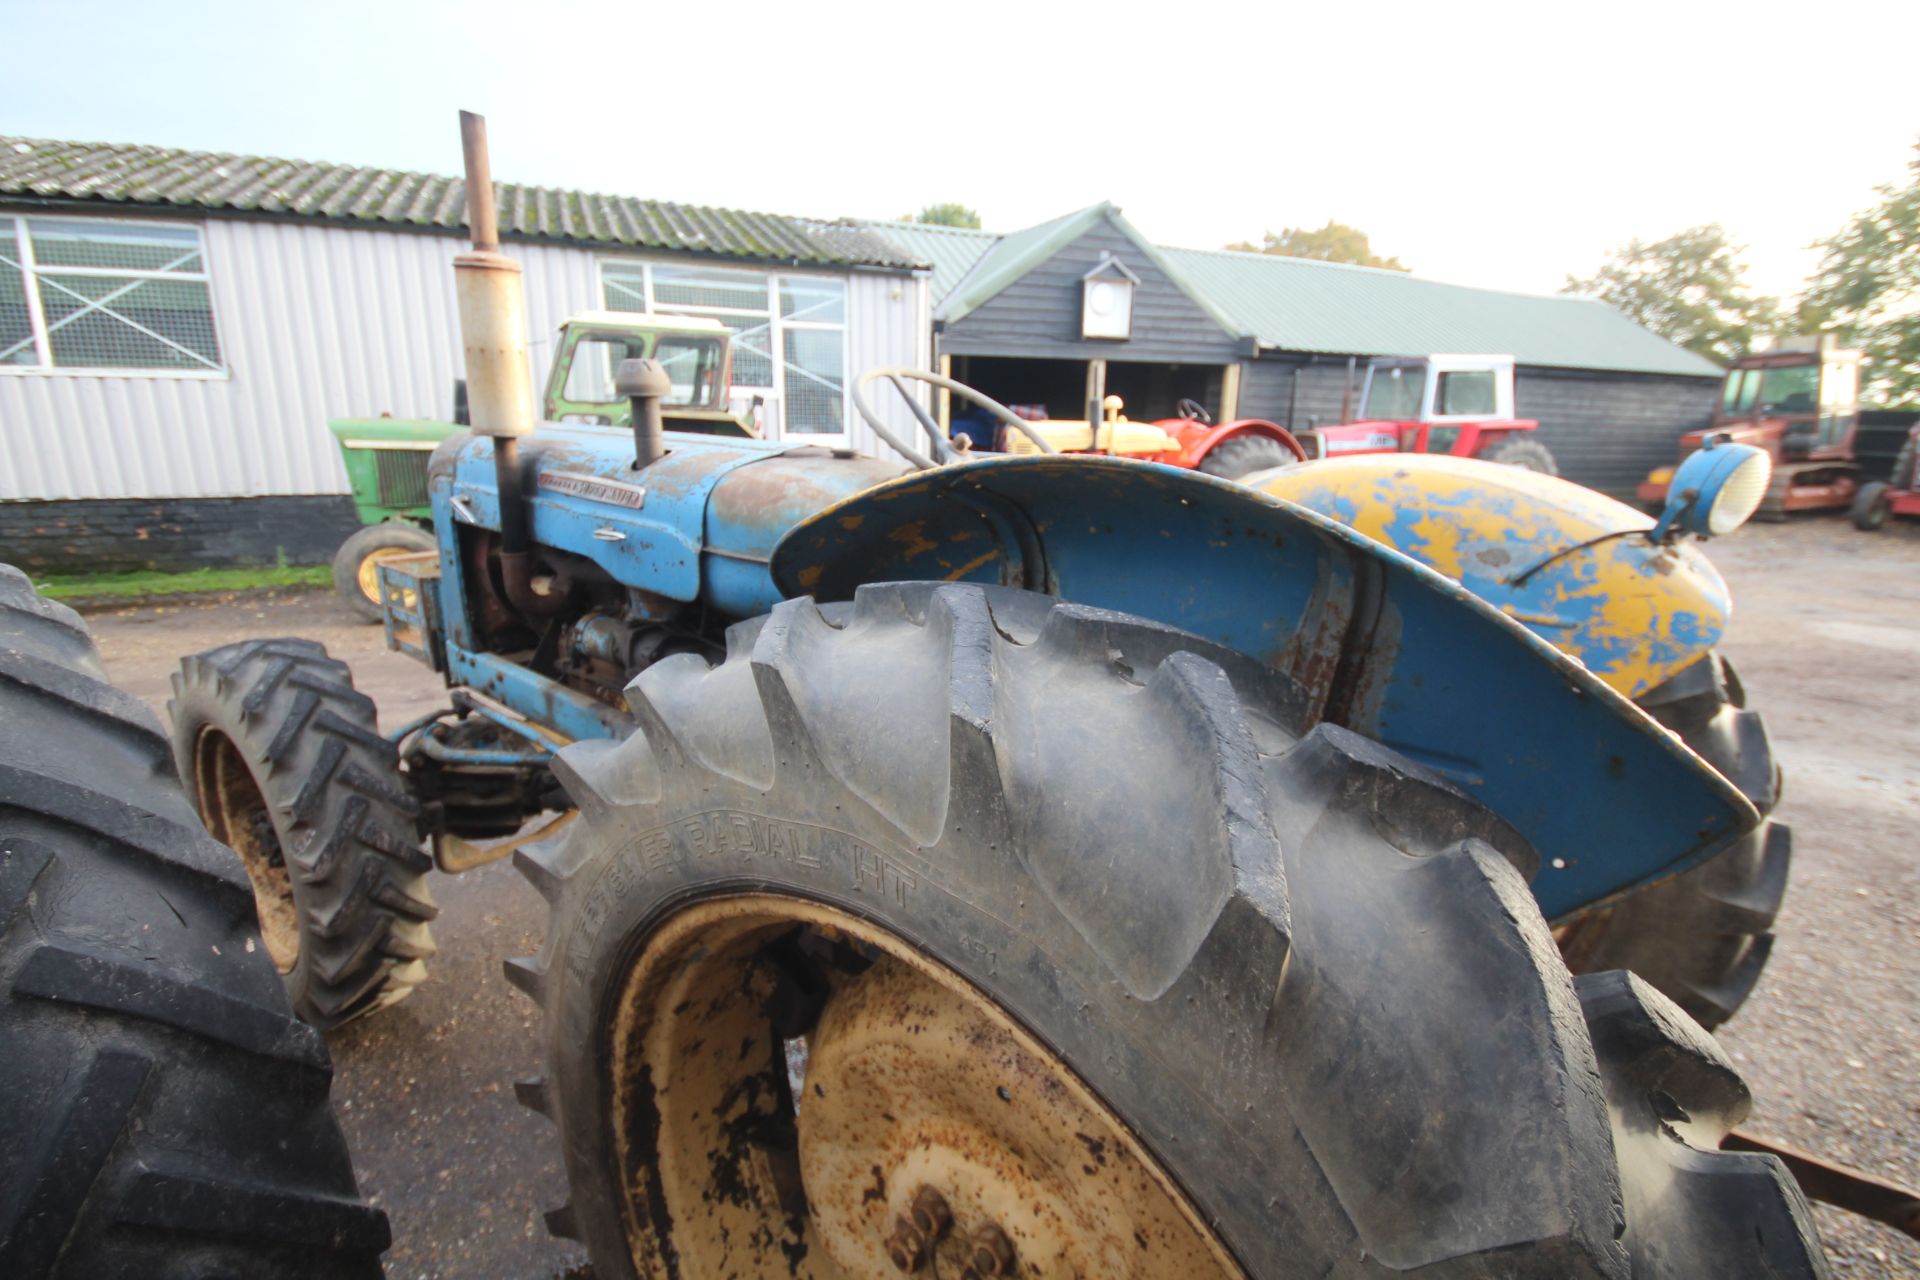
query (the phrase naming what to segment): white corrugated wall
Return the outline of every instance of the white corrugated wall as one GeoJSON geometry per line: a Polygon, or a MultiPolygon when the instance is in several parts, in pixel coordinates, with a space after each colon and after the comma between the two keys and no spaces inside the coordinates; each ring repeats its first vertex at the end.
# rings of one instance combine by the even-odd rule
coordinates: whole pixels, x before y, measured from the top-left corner
{"type": "MultiPolygon", "coordinates": [[[[907,276],[854,273],[849,287],[848,343],[850,386],[866,371],[883,367],[932,368],[930,311],[926,275],[907,276]]],[[[870,385],[864,393],[867,401],[897,435],[925,453],[929,447],[923,431],[891,385],[883,381],[870,385]]],[[[899,456],[880,441],[849,402],[849,443],[861,452],[882,457],[899,456]]],[[[907,383],[909,387],[924,393],[924,384],[907,383]]],[[[923,406],[931,404],[929,396],[919,396],[923,406]]]]}
{"type": "MultiPolygon", "coordinates": [[[[17,373],[0,374],[0,499],[179,498],[345,493],[346,482],[326,418],[344,416],[447,417],[460,361],[450,261],[463,245],[456,237],[216,218],[202,223],[226,378],[209,379],[17,373]]],[[[882,363],[931,367],[925,278],[860,272],[850,277],[848,340],[852,374],[882,363]]],[[[542,387],[556,329],[568,313],[601,306],[595,251],[553,246],[509,245],[524,264],[536,392],[542,387]]],[[[914,428],[905,408],[886,404],[887,422],[904,433],[914,428]]],[[[855,425],[850,439],[865,452],[881,450],[864,424],[855,425]]]]}

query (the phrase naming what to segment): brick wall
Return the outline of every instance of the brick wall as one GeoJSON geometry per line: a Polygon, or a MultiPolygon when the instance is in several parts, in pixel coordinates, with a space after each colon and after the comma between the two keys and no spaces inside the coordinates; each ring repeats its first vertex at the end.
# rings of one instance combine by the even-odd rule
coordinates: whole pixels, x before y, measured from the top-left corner
{"type": "Polygon", "coordinates": [[[229,499],[121,499],[0,502],[0,560],[36,572],[179,570],[216,566],[328,563],[342,541],[360,526],[349,497],[328,495],[229,499]]]}

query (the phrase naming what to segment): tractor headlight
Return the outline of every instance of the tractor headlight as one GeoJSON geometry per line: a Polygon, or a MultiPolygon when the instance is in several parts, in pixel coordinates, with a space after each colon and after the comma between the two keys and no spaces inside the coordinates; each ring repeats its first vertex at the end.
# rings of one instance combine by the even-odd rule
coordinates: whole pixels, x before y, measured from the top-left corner
{"type": "Polygon", "coordinates": [[[1746,522],[1756,511],[1771,484],[1772,459],[1763,449],[1731,443],[1723,437],[1711,437],[1676,469],[1669,484],[1667,504],[1650,536],[1656,541],[1670,541],[1681,533],[1691,532],[1704,538],[1730,533],[1746,522]]]}

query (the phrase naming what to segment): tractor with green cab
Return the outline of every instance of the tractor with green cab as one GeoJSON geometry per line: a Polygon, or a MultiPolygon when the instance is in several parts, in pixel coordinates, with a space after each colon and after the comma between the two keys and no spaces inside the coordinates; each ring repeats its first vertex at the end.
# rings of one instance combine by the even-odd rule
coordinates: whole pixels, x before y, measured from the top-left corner
{"type": "MultiPolygon", "coordinates": [[[[612,311],[578,313],[562,323],[544,393],[544,420],[625,426],[630,412],[628,402],[614,393],[611,379],[621,360],[656,359],[668,373],[673,388],[661,405],[664,418],[677,429],[752,438],[759,433],[754,421],[729,410],[731,335],[722,323],[708,318],[612,311]]],[[[427,477],[428,457],[439,444],[468,426],[465,380],[455,387],[453,418],[448,421],[379,417],[330,419],[327,425],[338,444],[361,529],[343,541],[332,563],[335,591],[350,609],[369,622],[381,621],[377,565],[389,557],[433,549],[427,477]]]]}
{"type": "MultiPolygon", "coordinates": [[[[666,429],[685,381],[655,347],[549,377],[546,422],[536,420],[517,263],[500,251],[481,122],[464,117],[473,251],[456,259],[473,424],[432,451],[425,474],[433,545],[374,568],[386,636],[445,682],[446,707],[383,732],[346,666],[306,639],[240,641],[185,660],[172,699],[174,759],[211,830],[237,852],[296,1012],[332,1027],[405,998],[432,957],[430,877],[509,857],[552,908],[544,946],[505,972],[544,1012],[547,1071],[515,1092],[556,1126],[573,1196],[546,1224],[586,1245],[598,1276],[1669,1276],[1824,1275],[1809,1209],[1778,1159],[1720,1149],[1751,1100],[1727,1055],[1671,998],[1627,971],[1569,974],[1554,931],[1665,928],[1621,904],[1749,845],[1761,807],[1709,757],[1508,608],[1521,583],[1471,588],[1354,527],[1338,493],[1330,512],[1198,471],[1106,456],[1063,456],[1007,408],[948,378],[894,369],[867,378],[939,385],[1035,443],[1035,455],[962,456],[920,406],[925,442],[897,439],[858,394],[862,414],[906,463],[763,439],[713,413],[666,429]]],[[[1662,519],[1559,540],[1528,522],[1530,583],[1603,541],[1643,548],[1622,574],[1674,575],[1713,595],[1692,540],[1738,525],[1766,485],[1763,454],[1723,443],[1685,464],[1662,519]]],[[[1641,666],[1715,716],[1729,704],[1724,665],[1700,646],[1641,666]]],[[[1463,480],[1454,515],[1495,502],[1463,480]]],[[[1600,597],[1568,610],[1636,607],[1600,597]]]]}

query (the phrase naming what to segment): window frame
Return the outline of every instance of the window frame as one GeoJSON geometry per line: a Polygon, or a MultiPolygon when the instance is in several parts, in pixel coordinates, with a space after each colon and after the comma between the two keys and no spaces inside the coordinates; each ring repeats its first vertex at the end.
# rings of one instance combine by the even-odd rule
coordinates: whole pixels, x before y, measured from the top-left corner
{"type": "MultiPolygon", "coordinates": [[[[643,311],[650,314],[698,316],[724,320],[728,317],[766,321],[771,384],[768,388],[778,408],[776,429],[768,438],[794,443],[816,443],[826,447],[850,446],[852,435],[852,382],[850,369],[853,292],[849,279],[841,273],[779,270],[674,259],[641,258],[621,255],[599,257],[597,267],[600,301],[608,310],[619,310],[608,296],[608,267],[618,268],[629,275],[637,270],[641,276],[643,311]],[[788,430],[786,331],[835,331],[841,335],[840,388],[842,413],[838,432],[788,430]],[[661,266],[710,272],[714,274],[755,278],[764,287],[765,310],[717,304],[660,303],[657,293],[654,268],[661,266]],[[782,279],[834,280],[842,289],[842,319],[837,321],[794,320],[782,315],[780,289],[782,279]]],[[[633,294],[629,281],[618,282],[624,294],[633,294]]],[[[738,369],[738,351],[732,364],[738,369]]]]}
{"type": "Polygon", "coordinates": [[[227,345],[223,339],[204,223],[178,220],[95,217],[77,212],[67,216],[0,209],[0,220],[11,224],[20,259],[19,271],[38,364],[0,364],[0,376],[45,377],[149,378],[196,381],[227,381],[232,378],[227,345]],[[218,366],[202,369],[125,366],[64,366],[54,364],[41,290],[41,274],[192,281],[206,284],[209,310],[221,352],[218,366]],[[37,219],[43,221],[74,221],[124,227],[148,227],[192,231],[197,241],[201,270],[191,272],[146,270],[115,267],[43,266],[37,262],[27,225],[37,219]]]}

